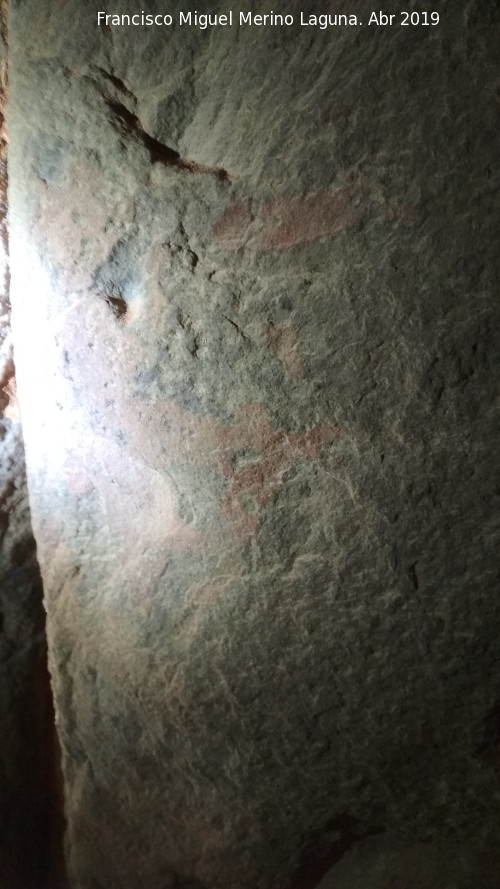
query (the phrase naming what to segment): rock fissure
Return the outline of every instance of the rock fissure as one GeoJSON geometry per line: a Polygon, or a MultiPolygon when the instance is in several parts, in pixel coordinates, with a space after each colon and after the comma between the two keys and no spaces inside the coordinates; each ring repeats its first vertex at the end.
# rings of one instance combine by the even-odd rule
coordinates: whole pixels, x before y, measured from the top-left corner
{"type": "Polygon", "coordinates": [[[158,163],[175,168],[182,171],[194,174],[211,175],[223,181],[229,181],[230,177],[227,171],[223,168],[204,165],[183,157],[176,151],[152,136],[145,131],[138,117],[123,104],[115,100],[105,97],[105,101],[112,113],[115,124],[122,133],[128,136],[133,136],[145,146],[149,152],[152,163],[158,163]]]}

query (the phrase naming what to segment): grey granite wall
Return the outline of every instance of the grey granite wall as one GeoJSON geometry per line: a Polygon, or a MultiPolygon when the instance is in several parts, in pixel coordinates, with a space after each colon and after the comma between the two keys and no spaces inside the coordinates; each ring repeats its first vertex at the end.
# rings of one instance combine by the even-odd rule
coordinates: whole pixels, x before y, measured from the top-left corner
{"type": "MultiPolygon", "coordinates": [[[[498,767],[500,652],[498,582],[498,130],[497,3],[481,0],[439,3],[440,24],[401,25],[369,25],[371,6],[364,0],[338,4],[337,12],[358,16],[356,25],[300,26],[300,5],[292,0],[280,12],[295,16],[294,25],[179,25],[179,4],[132,3],[107,13],[173,14],[173,26],[98,24],[96,10],[76,0],[11,0],[10,196],[14,322],[34,528],[46,591],[50,658],[65,779],[68,859],[74,889],[307,889],[359,848],[386,852],[392,836],[403,837],[409,863],[428,849],[437,888],[448,866],[440,849],[471,849],[463,874],[497,842],[500,810],[498,767]]],[[[471,886],[493,886],[487,868],[471,886]]],[[[230,8],[213,1],[210,12],[225,15],[230,8]]],[[[252,12],[270,12],[259,0],[252,12]]]]}

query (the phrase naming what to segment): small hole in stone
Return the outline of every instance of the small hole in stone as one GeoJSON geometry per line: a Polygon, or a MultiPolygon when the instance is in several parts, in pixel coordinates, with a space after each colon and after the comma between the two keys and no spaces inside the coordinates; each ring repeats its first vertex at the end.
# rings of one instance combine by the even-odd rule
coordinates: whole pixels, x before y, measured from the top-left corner
{"type": "Polygon", "coordinates": [[[128,308],[126,301],[121,297],[105,296],[105,300],[112,310],[117,318],[120,320],[126,315],[128,308]]]}

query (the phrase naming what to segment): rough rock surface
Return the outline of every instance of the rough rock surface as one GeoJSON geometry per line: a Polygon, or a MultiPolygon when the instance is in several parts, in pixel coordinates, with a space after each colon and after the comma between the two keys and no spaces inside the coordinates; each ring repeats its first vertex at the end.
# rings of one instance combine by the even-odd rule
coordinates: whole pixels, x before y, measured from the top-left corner
{"type": "Polygon", "coordinates": [[[55,889],[61,885],[60,875],[51,865],[57,835],[60,843],[60,829],[54,830],[57,794],[54,742],[53,712],[49,683],[42,597],[43,591],[30,518],[22,431],[17,403],[10,317],[7,221],[7,144],[6,119],[7,75],[6,6],[1,2],[0,7],[0,885],[1,889],[55,889]]]}
{"type": "Polygon", "coordinates": [[[497,889],[500,870],[500,856],[494,843],[486,847],[480,842],[470,841],[466,843],[442,839],[432,842],[420,842],[389,833],[381,836],[368,838],[355,845],[318,885],[318,889],[388,889],[467,889],[497,889]]]}
{"type": "MultiPolygon", "coordinates": [[[[10,185],[13,303],[33,520],[46,592],[50,656],[65,774],[68,860],[74,889],[307,889],[331,866],[372,842],[384,859],[394,830],[410,850],[426,840],[441,871],[440,849],[492,847],[500,825],[500,654],[498,580],[498,151],[497,2],[452,0],[443,5],[439,27],[367,27],[368,2],[339,3],[337,12],[359,12],[360,27],[98,27],[95,10],[77,0],[12,0],[10,185]]],[[[164,4],[144,3],[129,10],[164,11],[164,4]]],[[[300,5],[290,0],[284,12],[300,17],[300,5]]]]}

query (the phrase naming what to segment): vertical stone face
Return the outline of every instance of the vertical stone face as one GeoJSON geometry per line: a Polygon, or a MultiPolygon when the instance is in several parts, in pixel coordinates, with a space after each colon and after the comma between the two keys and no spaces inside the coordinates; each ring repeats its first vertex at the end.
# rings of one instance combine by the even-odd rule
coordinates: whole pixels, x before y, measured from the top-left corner
{"type": "Polygon", "coordinates": [[[300,7],[292,1],[293,27],[249,26],[206,29],[176,24],[171,27],[97,26],[97,16],[76,0],[27,0],[12,3],[10,190],[13,294],[20,389],[35,532],[46,591],[50,657],[66,787],[67,849],[72,885],[78,889],[202,889],[305,889],[365,837],[399,830],[414,843],[491,843],[498,830],[499,607],[496,594],[497,526],[498,335],[495,138],[498,124],[493,3],[448,3],[439,27],[368,27],[368,3],[355,3],[362,26],[300,27],[300,7]]]}
{"type": "Polygon", "coordinates": [[[7,32],[6,3],[0,5],[0,885],[9,889],[59,889],[58,875],[53,871],[50,885],[46,882],[49,878],[55,795],[53,751],[53,714],[46,661],[45,618],[42,602],[43,591],[30,518],[22,431],[17,403],[9,291],[7,213],[7,32]]]}

